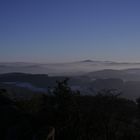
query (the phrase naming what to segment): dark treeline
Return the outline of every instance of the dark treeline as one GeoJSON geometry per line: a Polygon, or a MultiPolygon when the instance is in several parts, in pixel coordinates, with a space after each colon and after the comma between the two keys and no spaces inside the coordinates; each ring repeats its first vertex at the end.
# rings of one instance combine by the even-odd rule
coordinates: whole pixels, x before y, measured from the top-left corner
{"type": "Polygon", "coordinates": [[[72,91],[67,84],[67,79],[62,82],[57,82],[57,86],[52,90],[50,92],[50,96],[44,95],[35,95],[32,99],[28,100],[22,100],[12,99],[8,97],[5,90],[1,90],[0,93],[0,139],[5,140],[49,140],[50,134],[55,135],[55,140],[126,140],[140,140],[140,99],[137,99],[136,102],[120,97],[116,90],[105,90],[101,92],[94,96],[81,96],[79,92],[72,91]]]}

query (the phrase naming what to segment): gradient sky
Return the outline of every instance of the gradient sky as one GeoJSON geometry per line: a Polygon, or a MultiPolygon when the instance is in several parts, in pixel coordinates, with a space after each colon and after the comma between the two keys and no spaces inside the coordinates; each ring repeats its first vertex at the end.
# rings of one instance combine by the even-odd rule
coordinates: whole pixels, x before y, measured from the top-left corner
{"type": "Polygon", "coordinates": [[[140,0],[0,0],[0,61],[8,61],[12,62],[16,61],[37,62],[52,62],[71,61],[88,59],[120,61],[140,61],[140,0]]]}

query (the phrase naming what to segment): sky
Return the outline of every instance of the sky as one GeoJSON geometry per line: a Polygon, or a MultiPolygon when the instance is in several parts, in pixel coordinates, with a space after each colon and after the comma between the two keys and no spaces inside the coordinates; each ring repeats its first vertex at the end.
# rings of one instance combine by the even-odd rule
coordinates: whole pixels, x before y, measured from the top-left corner
{"type": "Polygon", "coordinates": [[[140,62],[140,0],[0,0],[0,62],[62,62],[82,60],[88,59],[99,60],[121,61],[140,62]]]}

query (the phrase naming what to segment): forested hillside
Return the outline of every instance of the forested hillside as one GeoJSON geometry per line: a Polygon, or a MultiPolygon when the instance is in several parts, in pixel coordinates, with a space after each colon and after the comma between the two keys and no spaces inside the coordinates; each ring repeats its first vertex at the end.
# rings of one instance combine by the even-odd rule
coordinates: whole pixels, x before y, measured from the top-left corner
{"type": "Polygon", "coordinates": [[[5,140],[45,140],[50,137],[55,137],[55,140],[118,140],[140,140],[140,99],[137,99],[136,102],[120,97],[121,93],[116,90],[103,90],[94,96],[81,96],[79,91],[72,91],[68,85],[66,80],[61,82],[57,82],[56,86],[50,91],[52,95],[45,95],[41,94],[32,96],[30,100],[21,99],[21,100],[12,99],[7,95],[7,91],[3,89],[0,90],[0,112],[1,116],[0,123],[1,123],[0,128],[1,128],[0,139],[5,140]]]}

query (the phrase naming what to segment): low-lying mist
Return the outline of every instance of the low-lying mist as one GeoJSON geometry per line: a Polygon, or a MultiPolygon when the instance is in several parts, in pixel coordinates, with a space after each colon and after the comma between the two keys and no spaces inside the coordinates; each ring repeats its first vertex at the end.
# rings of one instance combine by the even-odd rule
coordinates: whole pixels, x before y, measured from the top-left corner
{"type": "Polygon", "coordinates": [[[52,76],[61,75],[68,75],[66,76],[73,75],[81,75],[87,73],[96,71],[106,69],[120,70],[125,69],[139,69],[140,67],[140,63],[120,63],[108,61],[100,61],[84,60],[86,61],[81,61],[69,63],[57,63],[47,64],[29,63],[0,63],[0,73],[4,73],[19,72],[25,73],[40,74],[47,74],[52,76]]]}

